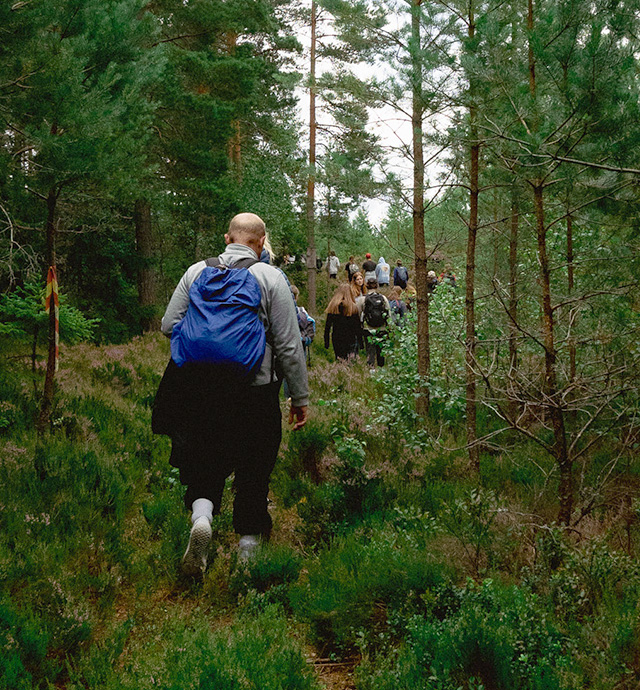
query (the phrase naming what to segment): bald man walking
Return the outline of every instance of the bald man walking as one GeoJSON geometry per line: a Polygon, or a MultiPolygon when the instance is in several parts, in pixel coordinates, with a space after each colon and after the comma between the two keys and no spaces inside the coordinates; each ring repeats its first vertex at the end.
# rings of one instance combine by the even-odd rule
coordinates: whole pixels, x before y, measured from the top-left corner
{"type": "MultiPolygon", "coordinates": [[[[273,523],[266,507],[269,482],[281,440],[281,419],[279,396],[281,380],[287,379],[291,398],[289,421],[297,430],[306,423],[308,396],[307,372],[294,303],[286,280],[278,269],[259,261],[266,237],[264,221],[256,214],[242,213],[233,218],[225,235],[226,249],[218,258],[222,265],[232,269],[239,261],[258,282],[261,294],[259,317],[266,330],[266,351],[259,370],[253,379],[245,384],[211,364],[188,363],[181,367],[181,380],[189,389],[188,403],[175,413],[181,417],[178,431],[172,437],[171,464],[179,468],[181,483],[186,486],[185,504],[192,512],[192,524],[188,546],[183,558],[183,570],[187,575],[198,576],[204,574],[212,532],[212,517],[219,512],[226,479],[233,473],[235,493],[232,524],[239,535],[238,559],[245,562],[254,556],[262,539],[268,536],[273,523]]],[[[162,332],[170,337],[175,325],[185,316],[189,303],[189,289],[209,263],[201,261],[188,268],[175,290],[162,320],[162,332]]]]}

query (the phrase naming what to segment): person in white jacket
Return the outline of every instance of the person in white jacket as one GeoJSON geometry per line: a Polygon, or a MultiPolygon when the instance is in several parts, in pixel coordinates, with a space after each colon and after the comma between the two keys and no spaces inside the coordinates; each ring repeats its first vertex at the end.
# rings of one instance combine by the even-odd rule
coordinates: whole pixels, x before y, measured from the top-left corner
{"type": "MultiPolygon", "coordinates": [[[[234,380],[226,381],[214,367],[198,364],[185,379],[193,389],[189,397],[189,410],[176,410],[176,414],[187,417],[179,435],[173,436],[171,464],[179,468],[181,481],[186,487],[185,504],[192,512],[192,525],[188,547],[183,558],[183,570],[190,576],[200,576],[206,567],[208,550],[212,535],[212,518],[220,509],[225,480],[233,472],[235,493],[233,516],[234,529],[240,535],[238,559],[244,562],[255,554],[262,538],[268,536],[272,523],[267,508],[269,481],[276,460],[281,439],[281,416],[279,402],[280,381],[286,378],[291,399],[289,421],[295,430],[304,426],[307,417],[308,393],[307,372],[294,302],[287,282],[279,270],[259,261],[266,235],[264,222],[255,214],[243,213],[232,218],[225,240],[228,246],[218,259],[231,269],[237,261],[248,258],[257,260],[248,269],[258,283],[261,293],[259,315],[267,335],[266,351],[260,368],[250,385],[237,385],[234,380]]],[[[189,305],[189,290],[207,264],[201,261],[188,268],[175,290],[162,320],[162,332],[170,337],[174,326],[183,318],[189,305]]]]}
{"type": "Polygon", "coordinates": [[[375,270],[377,282],[379,287],[388,287],[390,282],[390,267],[389,265],[382,256],[379,259],[375,270]]]}
{"type": "Polygon", "coordinates": [[[338,258],[333,250],[332,250],[327,260],[327,269],[329,278],[337,280],[337,277],[341,264],[338,258]]]}

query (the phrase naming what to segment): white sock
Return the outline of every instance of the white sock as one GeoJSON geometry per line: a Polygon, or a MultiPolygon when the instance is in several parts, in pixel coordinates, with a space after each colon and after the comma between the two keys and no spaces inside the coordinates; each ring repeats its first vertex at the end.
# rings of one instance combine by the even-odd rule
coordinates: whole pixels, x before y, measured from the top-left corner
{"type": "Polygon", "coordinates": [[[196,520],[205,516],[211,525],[213,518],[213,504],[209,499],[203,498],[199,498],[192,502],[192,523],[195,524],[196,520]]]}

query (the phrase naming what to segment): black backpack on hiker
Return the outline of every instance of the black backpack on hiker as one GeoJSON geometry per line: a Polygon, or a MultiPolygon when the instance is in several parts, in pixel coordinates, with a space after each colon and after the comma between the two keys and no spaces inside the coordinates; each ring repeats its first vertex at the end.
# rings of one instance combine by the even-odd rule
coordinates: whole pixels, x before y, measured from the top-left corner
{"type": "Polygon", "coordinates": [[[372,328],[378,328],[386,326],[388,314],[388,312],[384,296],[378,293],[371,293],[366,295],[364,303],[364,320],[365,324],[372,328]]]}

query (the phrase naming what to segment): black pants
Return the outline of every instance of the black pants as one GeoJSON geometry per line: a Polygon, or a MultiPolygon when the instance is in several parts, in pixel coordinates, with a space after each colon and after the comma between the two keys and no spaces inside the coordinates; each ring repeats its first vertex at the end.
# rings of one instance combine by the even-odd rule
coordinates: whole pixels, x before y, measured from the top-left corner
{"type": "Polygon", "coordinates": [[[179,437],[173,437],[171,464],[179,468],[181,484],[186,485],[185,504],[189,510],[195,498],[206,498],[213,502],[214,514],[219,513],[226,479],[234,472],[234,488],[233,527],[238,534],[268,534],[273,523],[266,507],[270,476],[275,464],[281,440],[281,414],[279,404],[279,382],[262,386],[214,386],[214,393],[207,389],[199,401],[198,409],[193,411],[194,421],[179,437]]]}
{"type": "Polygon", "coordinates": [[[367,365],[372,368],[376,366],[382,367],[385,363],[385,359],[382,354],[381,343],[387,336],[387,331],[370,332],[365,330],[364,332],[367,361],[367,365]]]}

